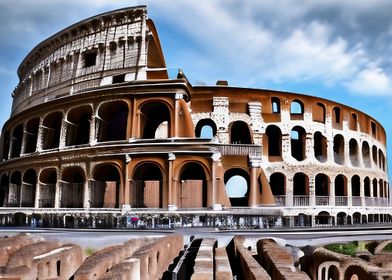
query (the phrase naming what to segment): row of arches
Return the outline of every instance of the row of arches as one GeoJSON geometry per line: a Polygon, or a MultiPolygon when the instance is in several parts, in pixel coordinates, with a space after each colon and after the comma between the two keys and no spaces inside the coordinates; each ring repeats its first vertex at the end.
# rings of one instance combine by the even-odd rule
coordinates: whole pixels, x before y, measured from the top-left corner
{"type": "MultiPolygon", "coordinates": [[[[315,199],[315,205],[329,205],[334,204],[330,200],[332,195],[333,197],[335,206],[347,206],[350,199],[353,206],[364,206],[361,197],[365,198],[364,203],[368,206],[383,206],[382,203],[387,203],[390,196],[389,187],[389,183],[381,179],[377,180],[375,177],[372,181],[369,177],[365,177],[362,181],[358,175],[354,175],[349,179],[345,176],[341,174],[337,175],[332,182],[330,178],[325,174],[320,173],[314,177],[315,199]],[[379,198],[384,199],[379,201],[374,198],[379,198]]],[[[270,186],[274,196],[280,198],[281,203],[285,205],[306,206],[310,204],[309,198],[310,192],[309,177],[303,173],[296,173],[292,179],[292,184],[293,201],[282,201],[287,192],[287,178],[283,173],[277,172],[270,175],[270,186]]]]}
{"type": "MultiPolygon", "coordinates": [[[[359,167],[362,165],[367,168],[371,168],[372,166],[376,166],[385,171],[386,169],[386,159],[384,153],[381,149],[377,149],[377,145],[373,145],[371,150],[368,141],[362,141],[361,153],[357,140],[353,138],[349,140],[348,147],[349,159],[346,159],[345,152],[346,143],[342,134],[336,134],[333,139],[333,150],[334,162],[343,166],[348,160],[355,167],[359,167]],[[360,154],[362,154],[362,159],[360,158],[360,154]]],[[[290,134],[290,138],[291,156],[298,161],[304,160],[307,158],[306,151],[306,133],[305,129],[299,126],[292,127],[290,134]]],[[[282,133],[279,127],[275,125],[269,125],[266,129],[266,134],[268,149],[268,155],[270,158],[282,157],[282,133]]],[[[320,162],[326,162],[328,159],[328,140],[321,132],[317,131],[313,135],[313,156],[320,162]]]]}

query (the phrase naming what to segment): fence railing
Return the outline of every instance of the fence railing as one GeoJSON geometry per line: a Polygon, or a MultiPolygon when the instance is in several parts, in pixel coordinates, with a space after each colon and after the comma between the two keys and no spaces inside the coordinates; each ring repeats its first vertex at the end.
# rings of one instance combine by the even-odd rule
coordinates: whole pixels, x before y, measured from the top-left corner
{"type": "Polygon", "coordinates": [[[317,196],[315,197],[316,199],[316,205],[329,205],[329,196],[317,196]]]}
{"type": "Polygon", "coordinates": [[[309,206],[309,196],[300,196],[296,195],[294,196],[293,197],[293,205],[296,206],[309,206]]]}

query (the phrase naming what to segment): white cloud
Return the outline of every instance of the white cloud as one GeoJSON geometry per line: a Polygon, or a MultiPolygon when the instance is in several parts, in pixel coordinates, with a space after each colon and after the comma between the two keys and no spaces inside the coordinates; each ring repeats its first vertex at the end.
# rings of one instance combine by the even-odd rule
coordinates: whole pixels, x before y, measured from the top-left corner
{"type": "Polygon", "coordinates": [[[390,78],[386,74],[384,70],[378,67],[370,67],[359,72],[349,84],[348,83],[348,88],[354,93],[358,93],[362,95],[377,96],[392,96],[392,82],[390,78]]]}

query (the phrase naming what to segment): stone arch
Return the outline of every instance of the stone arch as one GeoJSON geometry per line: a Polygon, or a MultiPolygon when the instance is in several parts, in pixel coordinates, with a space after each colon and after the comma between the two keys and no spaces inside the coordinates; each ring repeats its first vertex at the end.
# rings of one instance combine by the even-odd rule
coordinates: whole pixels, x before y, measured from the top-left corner
{"type": "Polygon", "coordinates": [[[308,206],[309,204],[309,179],[307,175],[303,173],[296,173],[293,178],[293,193],[294,197],[293,198],[293,202],[294,206],[308,206]]]}
{"type": "Polygon", "coordinates": [[[11,175],[10,179],[9,190],[9,197],[8,206],[13,207],[19,207],[20,205],[20,201],[21,183],[21,173],[18,171],[14,171],[11,175]]]}
{"type": "Polygon", "coordinates": [[[315,189],[316,201],[316,205],[327,205],[329,204],[330,184],[330,180],[328,176],[320,173],[316,175],[315,180],[315,189]]]}
{"type": "Polygon", "coordinates": [[[326,162],[328,158],[327,153],[327,139],[321,132],[317,131],[314,135],[314,155],[317,160],[321,162],[326,162]]]}
{"type": "Polygon", "coordinates": [[[57,180],[57,169],[53,167],[49,167],[49,168],[42,169],[39,175],[40,193],[40,197],[38,203],[39,203],[39,207],[46,208],[50,208],[55,206],[55,196],[57,180]]]}
{"type": "Polygon", "coordinates": [[[313,121],[318,122],[325,123],[326,113],[325,105],[322,103],[318,102],[318,104],[317,102],[313,108],[312,112],[313,116],[313,121]]]}
{"type": "Polygon", "coordinates": [[[3,173],[1,177],[0,186],[0,207],[4,207],[8,205],[9,189],[9,178],[7,174],[3,173]]]}
{"type": "Polygon", "coordinates": [[[120,205],[121,174],[120,170],[115,164],[109,163],[103,163],[98,165],[94,167],[92,179],[94,179],[90,181],[90,208],[118,208],[120,205]]]}
{"type": "Polygon", "coordinates": [[[60,194],[61,200],[60,204],[62,208],[83,208],[84,192],[84,186],[86,179],[84,171],[80,166],[71,166],[65,168],[62,172],[61,180],[60,185],[60,194]]]}
{"type": "Polygon", "coordinates": [[[273,114],[279,114],[281,112],[280,103],[280,98],[276,97],[272,97],[271,100],[271,108],[272,106],[271,110],[273,114]]]}
{"type": "Polygon", "coordinates": [[[378,197],[378,183],[376,178],[373,179],[373,185],[372,183],[373,187],[373,197],[378,197]]]}
{"type": "Polygon", "coordinates": [[[360,224],[361,222],[361,213],[357,212],[356,211],[353,215],[353,224],[360,224]]]}
{"type": "Polygon", "coordinates": [[[37,175],[35,170],[33,169],[28,169],[23,175],[23,177],[21,189],[21,206],[24,207],[34,207],[35,202],[35,198],[37,183],[37,175]]]}
{"type": "Polygon", "coordinates": [[[135,167],[132,177],[133,179],[131,191],[131,206],[135,208],[163,208],[163,180],[164,172],[159,164],[152,162],[142,162],[135,167]]]}
{"type": "Polygon", "coordinates": [[[250,179],[248,172],[242,169],[238,168],[234,168],[227,170],[224,174],[224,180],[226,188],[226,191],[230,200],[231,206],[248,206],[250,179]]]}
{"type": "Polygon", "coordinates": [[[349,151],[350,161],[352,165],[352,166],[357,167],[359,166],[359,151],[358,144],[356,140],[352,138],[349,142],[349,151]]]}
{"type": "Polygon", "coordinates": [[[207,196],[208,190],[206,170],[202,164],[198,162],[187,162],[181,166],[179,173],[179,180],[180,184],[178,190],[179,200],[178,198],[179,207],[184,208],[196,208],[207,207],[207,196]]]}
{"type": "Polygon", "coordinates": [[[350,130],[354,130],[355,131],[357,130],[358,118],[357,114],[355,113],[351,113],[349,126],[350,130]]]}
{"type": "Polygon", "coordinates": [[[198,122],[195,129],[195,133],[196,137],[200,138],[204,138],[211,139],[216,136],[217,128],[215,122],[211,119],[202,119],[198,121],[198,122]]]}
{"type": "Polygon", "coordinates": [[[233,144],[252,144],[252,136],[251,131],[248,125],[248,124],[243,121],[234,121],[236,122],[232,122],[229,126],[230,136],[230,143],[233,144]]]}
{"type": "Polygon", "coordinates": [[[291,102],[290,107],[290,114],[293,115],[303,115],[304,113],[304,105],[302,101],[298,99],[295,99],[291,102]]]}
{"type": "Polygon", "coordinates": [[[147,101],[140,105],[139,109],[140,115],[140,138],[144,139],[167,138],[172,137],[171,130],[172,132],[171,125],[171,111],[168,105],[163,101],[147,101]],[[160,135],[155,135],[158,133],[160,135]]]}
{"type": "Polygon", "coordinates": [[[291,141],[291,154],[296,160],[301,161],[305,159],[306,157],[306,132],[304,128],[299,126],[295,126],[291,131],[290,135],[291,141]]]}
{"type": "Polygon", "coordinates": [[[328,269],[328,280],[337,280],[341,279],[339,277],[339,270],[337,266],[335,265],[331,265],[328,269]]]}
{"type": "Polygon", "coordinates": [[[49,114],[43,119],[42,126],[42,147],[44,150],[48,149],[59,148],[61,129],[62,125],[63,113],[61,112],[54,112],[49,114]]]}
{"type": "Polygon", "coordinates": [[[383,152],[380,148],[378,151],[379,164],[379,168],[385,171],[385,157],[383,152]]]}
{"type": "Polygon", "coordinates": [[[77,145],[88,144],[90,139],[90,124],[92,117],[93,112],[91,106],[87,105],[82,105],[84,106],[79,106],[70,110],[67,114],[66,137],[66,145],[69,146],[77,145]]]}
{"type": "Polygon", "coordinates": [[[375,164],[377,167],[378,161],[377,147],[374,145],[372,147],[372,154],[374,166],[375,164]]]}
{"type": "Polygon", "coordinates": [[[342,135],[338,134],[339,135],[335,135],[333,144],[334,158],[335,163],[342,165],[343,165],[345,161],[344,154],[344,138],[342,135]]]}
{"type": "Polygon", "coordinates": [[[286,178],[284,174],[279,172],[277,172],[270,175],[270,184],[271,190],[274,196],[277,195],[281,196],[286,194],[286,178]]]}
{"type": "Polygon", "coordinates": [[[352,202],[353,206],[361,206],[360,189],[360,178],[358,175],[354,175],[351,179],[351,186],[352,202]]]}
{"type": "Polygon", "coordinates": [[[379,179],[379,197],[382,198],[384,197],[384,181],[381,179],[379,179]]]}
{"type": "Polygon", "coordinates": [[[123,140],[127,139],[127,127],[129,110],[129,106],[127,102],[123,100],[117,100],[115,101],[106,102],[100,105],[97,111],[96,121],[96,125],[97,141],[100,142],[123,140]]]}
{"type": "Polygon", "coordinates": [[[371,192],[370,191],[370,179],[369,177],[365,177],[364,182],[364,196],[366,197],[370,197],[371,192]]]}
{"type": "Polygon", "coordinates": [[[333,128],[341,129],[342,125],[341,116],[341,111],[339,107],[334,107],[332,110],[332,122],[333,128]]]}
{"type": "Polygon", "coordinates": [[[339,212],[337,215],[337,219],[336,224],[339,225],[346,225],[347,223],[347,214],[344,212],[339,212]]]}
{"type": "Polygon", "coordinates": [[[370,151],[370,147],[367,141],[364,141],[362,144],[362,154],[364,165],[365,167],[370,168],[371,166],[370,151]]]}
{"type": "Polygon", "coordinates": [[[330,225],[332,217],[331,217],[329,212],[325,211],[320,211],[316,216],[316,224],[319,225],[330,225]]]}
{"type": "Polygon", "coordinates": [[[340,174],[335,177],[334,185],[335,189],[335,205],[338,206],[347,206],[347,193],[348,195],[347,188],[347,178],[343,175],[340,174]]]}
{"type": "Polygon", "coordinates": [[[10,135],[9,131],[7,131],[4,133],[3,140],[2,138],[3,142],[2,159],[4,160],[8,160],[9,155],[10,141],[10,135]]]}
{"type": "Polygon", "coordinates": [[[269,160],[273,159],[273,157],[280,157],[281,159],[282,153],[282,133],[279,127],[274,125],[269,125],[266,130],[267,139],[268,151],[269,160]]]}
{"type": "Polygon", "coordinates": [[[25,138],[24,153],[32,153],[36,151],[39,127],[39,122],[40,122],[39,118],[35,118],[31,119],[27,122],[24,136],[25,138]]]}
{"type": "Polygon", "coordinates": [[[344,280],[350,280],[354,279],[363,280],[372,279],[368,273],[366,269],[359,265],[352,265],[347,267],[344,273],[344,280]],[[356,276],[358,278],[352,278],[356,276]]]}
{"type": "Polygon", "coordinates": [[[22,149],[23,130],[23,124],[18,124],[14,129],[12,135],[12,141],[11,158],[15,158],[20,156],[22,149]]]}

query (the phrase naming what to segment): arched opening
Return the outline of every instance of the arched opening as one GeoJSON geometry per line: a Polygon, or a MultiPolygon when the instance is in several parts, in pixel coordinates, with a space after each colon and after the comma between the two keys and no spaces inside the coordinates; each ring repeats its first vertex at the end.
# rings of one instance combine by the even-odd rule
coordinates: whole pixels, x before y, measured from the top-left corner
{"type": "Polygon", "coordinates": [[[272,157],[281,157],[282,155],[282,133],[279,127],[278,127],[274,125],[271,125],[267,127],[266,131],[268,148],[268,153],[269,159],[271,162],[272,157]]]}
{"type": "Polygon", "coordinates": [[[34,207],[37,181],[37,177],[36,172],[34,169],[29,169],[24,173],[23,178],[23,182],[21,188],[21,206],[24,207],[34,207]]]}
{"type": "Polygon", "coordinates": [[[327,138],[324,136],[323,136],[321,132],[316,132],[314,135],[314,154],[316,159],[321,162],[326,162],[328,158],[327,157],[327,138]]]}
{"type": "Polygon", "coordinates": [[[316,103],[316,104],[313,108],[312,112],[313,116],[313,121],[318,122],[325,123],[325,118],[326,114],[325,105],[321,103],[316,103]]]}
{"type": "Polygon", "coordinates": [[[249,188],[250,181],[248,173],[241,169],[235,168],[229,170],[225,172],[224,176],[225,188],[231,203],[231,206],[235,207],[236,206],[248,206],[249,188]]]}
{"type": "Polygon", "coordinates": [[[329,213],[325,211],[320,211],[316,217],[316,224],[319,225],[332,225],[333,223],[333,217],[331,217],[329,213]]]}
{"type": "Polygon", "coordinates": [[[384,192],[383,188],[384,186],[384,182],[381,178],[379,181],[379,197],[382,198],[384,197],[384,192]]]}
{"type": "Polygon", "coordinates": [[[20,156],[21,152],[23,135],[23,124],[18,124],[20,125],[16,126],[13,132],[12,137],[12,145],[11,158],[15,158],[20,156]]]}
{"type": "Polygon", "coordinates": [[[108,164],[103,164],[98,166],[94,170],[93,175],[93,179],[90,183],[90,207],[95,208],[119,208],[120,183],[120,175],[118,169],[114,165],[108,164]]]}
{"type": "Polygon", "coordinates": [[[291,153],[292,157],[293,157],[299,161],[305,160],[306,156],[306,133],[304,129],[302,127],[296,126],[291,131],[290,138],[291,136],[291,153]]]}
{"type": "Polygon", "coordinates": [[[192,162],[194,163],[188,163],[183,167],[181,172],[180,179],[181,184],[179,188],[179,207],[184,208],[194,208],[207,207],[207,182],[204,169],[200,164],[192,162]]]}
{"type": "Polygon", "coordinates": [[[5,174],[3,174],[1,178],[0,185],[0,205],[1,207],[5,207],[8,206],[9,188],[9,177],[5,174]]]}
{"type": "Polygon", "coordinates": [[[316,205],[329,205],[329,178],[327,175],[323,174],[317,174],[315,178],[315,189],[316,201],[316,205]]]}
{"type": "Polygon", "coordinates": [[[357,130],[357,125],[358,119],[357,114],[353,113],[352,113],[350,118],[350,122],[349,126],[350,130],[357,130]]]}
{"type": "Polygon", "coordinates": [[[40,190],[39,207],[45,208],[49,208],[54,207],[57,178],[57,170],[54,168],[46,168],[41,171],[39,179],[40,185],[40,190]]]}
{"type": "MultiPolygon", "coordinates": [[[[98,114],[96,118],[96,124],[97,138],[98,142],[114,141],[119,140],[125,140],[127,136],[127,126],[128,110],[128,106],[126,102],[122,101],[116,101],[112,102],[108,102],[103,104],[99,107],[98,114]]],[[[87,123],[85,120],[85,126],[87,123]]]]}
{"type": "Polygon", "coordinates": [[[378,166],[377,165],[377,161],[378,163],[377,158],[377,148],[374,144],[372,147],[372,153],[373,161],[374,165],[378,166]]]}
{"type": "Polygon", "coordinates": [[[30,120],[29,120],[26,125],[25,136],[25,142],[24,153],[32,153],[36,151],[37,141],[39,126],[39,118],[35,118],[30,120]]]}
{"type": "Polygon", "coordinates": [[[49,149],[58,148],[59,146],[61,128],[62,120],[62,113],[60,112],[54,112],[45,117],[43,121],[42,132],[42,148],[45,149],[49,149]]]}
{"type": "Polygon", "coordinates": [[[286,179],[284,174],[280,173],[273,173],[270,177],[270,185],[271,189],[276,201],[277,205],[281,205],[284,206],[285,204],[286,184],[286,179]]]}
{"type": "Polygon", "coordinates": [[[361,214],[359,212],[355,212],[353,215],[353,224],[360,224],[361,222],[361,214]]]}
{"type": "Polygon", "coordinates": [[[332,124],[334,129],[335,128],[339,128],[337,129],[341,128],[341,113],[340,108],[336,107],[334,107],[332,111],[333,119],[332,124]]]}
{"type": "Polygon", "coordinates": [[[378,155],[379,161],[379,168],[385,171],[385,158],[384,154],[380,148],[378,151],[379,157],[378,155]]]}
{"type": "Polygon", "coordinates": [[[163,190],[163,177],[162,172],[158,165],[154,163],[143,163],[136,168],[133,175],[133,180],[131,192],[131,206],[135,208],[163,208],[162,188],[163,190]]]}
{"type": "Polygon", "coordinates": [[[76,108],[75,108],[70,111],[67,116],[66,146],[70,146],[77,145],[88,144],[90,139],[90,123],[92,116],[92,110],[90,106],[81,106],[76,108]]]}
{"type": "Polygon", "coordinates": [[[362,144],[362,153],[364,165],[366,168],[370,168],[371,166],[370,152],[370,148],[368,142],[364,141],[362,144]]]}
{"type": "Polygon", "coordinates": [[[217,129],[216,125],[214,121],[210,119],[201,119],[197,124],[195,129],[195,133],[196,137],[208,139],[212,139],[216,135],[217,129]]]}
{"type": "Polygon", "coordinates": [[[360,280],[371,279],[370,276],[364,268],[360,266],[354,265],[352,265],[347,268],[344,274],[344,280],[351,280],[356,279],[360,280]]]}
{"type": "Polygon", "coordinates": [[[9,155],[10,141],[10,135],[9,131],[6,131],[3,135],[3,143],[2,158],[3,160],[7,160],[9,155]]]}
{"type": "Polygon", "coordinates": [[[370,181],[369,177],[366,177],[364,180],[364,193],[365,197],[370,197],[370,181]]]}
{"type": "Polygon", "coordinates": [[[356,140],[355,139],[351,139],[349,142],[349,151],[350,159],[352,166],[357,167],[359,166],[359,159],[358,144],[356,140]]]}
{"type": "Polygon", "coordinates": [[[347,214],[343,212],[339,212],[337,215],[337,225],[346,225],[347,223],[347,214]]]}
{"type": "Polygon", "coordinates": [[[296,99],[291,102],[290,109],[291,119],[303,119],[304,110],[304,106],[303,102],[297,99],[296,99]]]}
{"type": "Polygon", "coordinates": [[[19,207],[20,205],[21,184],[21,173],[18,171],[14,171],[16,172],[13,172],[10,179],[9,190],[9,197],[8,206],[13,207],[19,207]]]}
{"type": "Polygon", "coordinates": [[[296,173],[293,178],[293,202],[294,206],[308,206],[309,204],[309,178],[303,173],[296,173]]]}
{"type": "Polygon", "coordinates": [[[230,133],[230,143],[233,144],[252,144],[251,134],[248,126],[245,122],[241,121],[236,121],[231,124],[230,133]]]}
{"type": "Polygon", "coordinates": [[[339,134],[334,137],[334,143],[333,147],[334,155],[334,159],[335,163],[342,165],[344,164],[344,139],[342,135],[339,134]]]}
{"type": "Polygon", "coordinates": [[[378,197],[378,183],[376,178],[374,178],[373,181],[373,197],[378,197]]]}
{"type": "Polygon", "coordinates": [[[334,265],[331,265],[328,269],[328,280],[339,280],[339,272],[338,268],[334,265]]]}
{"type": "Polygon", "coordinates": [[[170,129],[171,123],[171,119],[170,112],[168,108],[165,104],[158,102],[150,102],[143,105],[140,110],[140,135],[142,139],[146,139],[165,138],[171,137],[170,129]],[[163,124],[160,128],[161,123],[166,123],[166,129],[163,124]],[[158,135],[156,133],[159,127],[160,127],[158,135]]]}
{"type": "Polygon", "coordinates": [[[83,208],[84,188],[85,178],[83,168],[75,166],[73,167],[68,167],[62,172],[62,176],[60,184],[61,202],[61,208],[83,208]]]}
{"type": "Polygon", "coordinates": [[[352,205],[355,206],[359,206],[361,205],[360,190],[360,178],[358,175],[354,175],[351,179],[351,183],[352,201],[352,205]]]}
{"type": "Polygon", "coordinates": [[[338,206],[347,206],[347,178],[344,176],[340,174],[341,175],[336,176],[335,181],[335,205],[338,206]]]}
{"type": "Polygon", "coordinates": [[[277,97],[272,97],[271,99],[272,113],[275,114],[279,114],[281,110],[280,105],[280,99],[277,97]]]}

